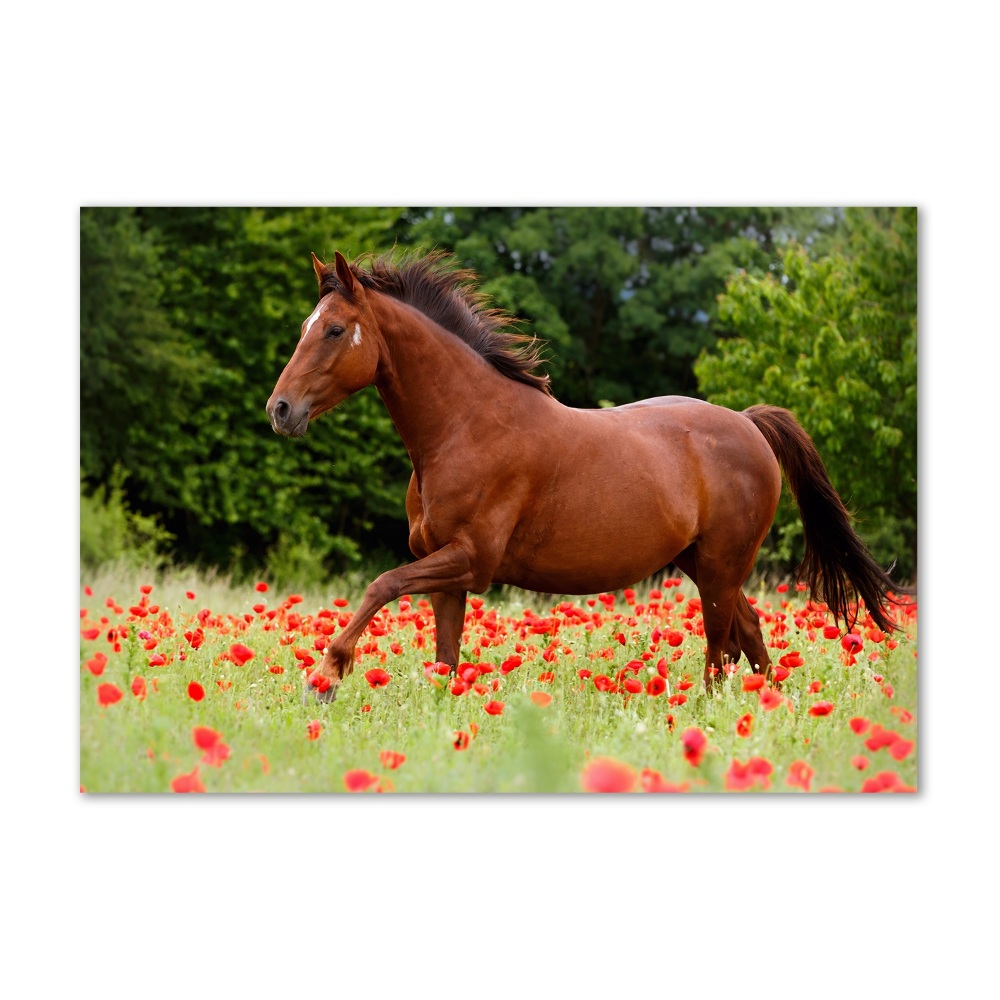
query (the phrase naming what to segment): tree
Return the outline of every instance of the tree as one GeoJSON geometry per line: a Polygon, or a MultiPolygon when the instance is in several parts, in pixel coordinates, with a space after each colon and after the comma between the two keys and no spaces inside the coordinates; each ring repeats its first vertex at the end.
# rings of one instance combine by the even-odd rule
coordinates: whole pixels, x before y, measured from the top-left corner
{"type": "MultiPolygon", "coordinates": [[[[743,273],[730,280],[719,302],[720,319],[734,328],[738,337],[720,341],[714,350],[704,352],[694,366],[700,389],[710,401],[738,410],[763,401],[793,410],[815,443],[842,498],[858,512],[858,529],[882,563],[897,561],[897,574],[905,578],[915,575],[917,534],[917,218],[915,209],[847,209],[842,233],[831,240],[829,253],[813,260],[802,246],[791,244],[783,255],[783,276],[743,273]]],[[[770,561],[786,565],[797,558],[801,529],[795,509],[788,502],[779,510],[770,561]]]]}

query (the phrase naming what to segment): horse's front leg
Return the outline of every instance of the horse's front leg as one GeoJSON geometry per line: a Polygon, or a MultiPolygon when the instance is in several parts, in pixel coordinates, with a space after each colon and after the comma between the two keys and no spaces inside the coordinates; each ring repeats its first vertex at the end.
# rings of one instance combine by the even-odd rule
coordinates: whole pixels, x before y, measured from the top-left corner
{"type": "Polygon", "coordinates": [[[435,617],[436,645],[436,662],[449,664],[452,675],[456,672],[460,651],[462,633],[465,620],[466,591],[458,592],[441,592],[431,593],[430,597],[435,617]]]}
{"type": "Polygon", "coordinates": [[[447,655],[452,666],[456,664],[463,620],[466,590],[484,590],[489,583],[489,575],[476,568],[471,544],[454,542],[417,561],[383,573],[368,588],[360,607],[351,620],[328,644],[321,662],[307,678],[307,684],[314,692],[319,701],[334,702],[342,680],[353,671],[356,645],[361,635],[381,608],[406,593],[426,593],[445,598],[441,603],[444,627],[442,632],[442,621],[438,621],[438,658],[447,655]]]}

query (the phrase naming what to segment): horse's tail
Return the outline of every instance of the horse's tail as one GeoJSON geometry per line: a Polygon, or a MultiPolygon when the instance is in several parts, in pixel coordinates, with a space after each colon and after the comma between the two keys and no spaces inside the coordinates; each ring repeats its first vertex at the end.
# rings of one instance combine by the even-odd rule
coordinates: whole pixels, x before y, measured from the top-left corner
{"type": "Polygon", "coordinates": [[[756,405],[742,411],[761,432],[778,459],[799,507],[805,538],[805,554],[798,571],[817,599],[824,601],[837,618],[849,621],[849,604],[860,595],[873,621],[885,632],[898,628],[889,616],[888,604],[896,603],[889,594],[904,592],[877,563],[851,526],[850,516],[830,481],[824,465],[810,437],[789,410],[769,405],[756,405]]]}

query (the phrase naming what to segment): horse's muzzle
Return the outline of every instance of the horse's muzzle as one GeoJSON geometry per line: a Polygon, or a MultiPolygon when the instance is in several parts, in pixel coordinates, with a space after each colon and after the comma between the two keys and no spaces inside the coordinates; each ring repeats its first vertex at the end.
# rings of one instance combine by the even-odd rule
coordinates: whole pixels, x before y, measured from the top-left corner
{"type": "Polygon", "coordinates": [[[308,429],[309,417],[309,410],[308,406],[296,408],[283,397],[272,398],[268,402],[265,408],[273,430],[277,433],[288,436],[295,437],[304,435],[308,429]]]}

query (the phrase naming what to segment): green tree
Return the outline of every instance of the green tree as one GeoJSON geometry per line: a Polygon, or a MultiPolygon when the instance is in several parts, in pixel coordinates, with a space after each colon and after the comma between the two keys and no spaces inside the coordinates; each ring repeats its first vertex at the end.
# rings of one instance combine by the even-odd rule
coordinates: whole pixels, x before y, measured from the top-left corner
{"type": "Polygon", "coordinates": [[[552,356],[551,370],[556,395],[569,405],[596,406],[604,399],[616,403],[671,393],[694,395],[698,389],[690,367],[700,351],[728,331],[718,316],[717,299],[727,278],[741,269],[762,276],[782,266],[776,245],[793,232],[805,241],[833,226],[835,217],[831,210],[760,208],[674,208],[598,207],[590,208],[414,209],[406,214],[405,240],[425,247],[440,246],[450,250],[485,279],[484,287],[506,308],[525,321],[524,329],[549,342],[552,356]]]}
{"type": "MultiPolygon", "coordinates": [[[[694,367],[700,390],[710,401],[738,410],[759,402],[790,408],[813,439],[840,494],[858,516],[858,529],[883,564],[897,559],[897,576],[912,577],[916,570],[917,510],[917,217],[915,208],[891,209],[848,209],[841,232],[831,238],[827,254],[812,260],[804,248],[793,244],[784,253],[781,277],[743,273],[731,280],[719,302],[720,318],[739,334],[702,354],[694,367]]],[[[799,558],[801,528],[795,508],[787,502],[779,512],[769,559],[786,567],[799,558]]]]}

